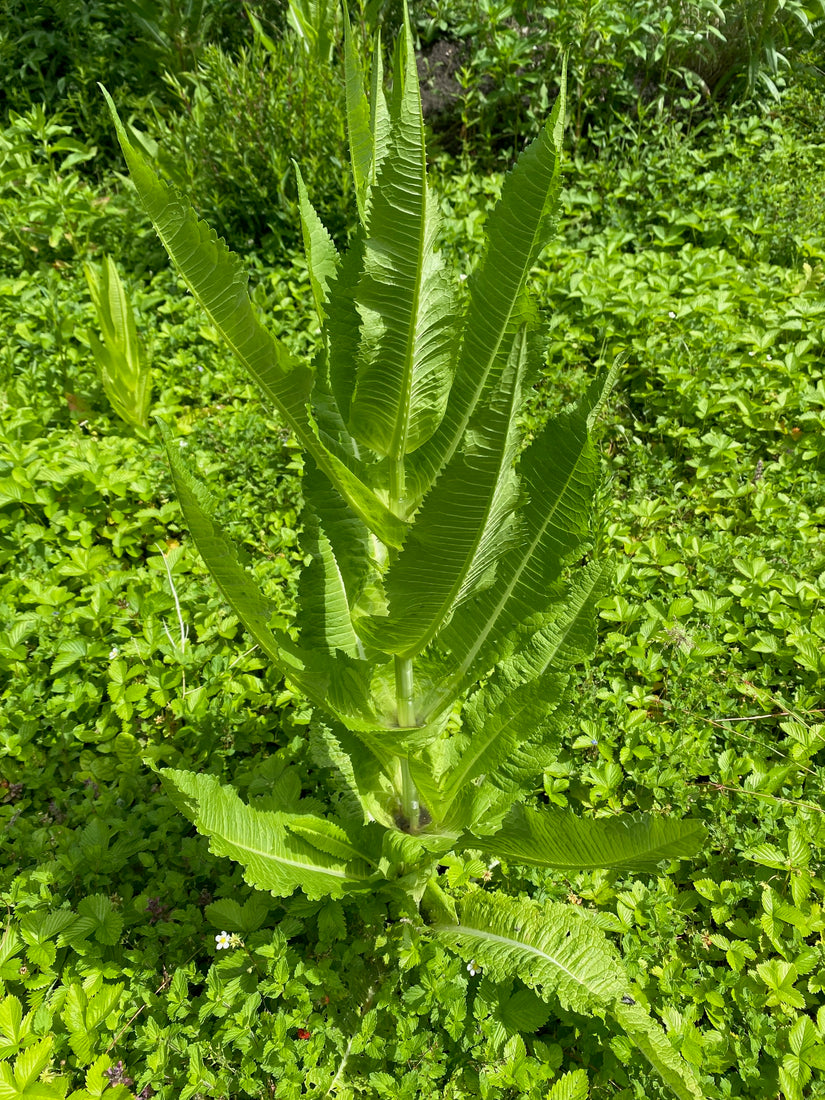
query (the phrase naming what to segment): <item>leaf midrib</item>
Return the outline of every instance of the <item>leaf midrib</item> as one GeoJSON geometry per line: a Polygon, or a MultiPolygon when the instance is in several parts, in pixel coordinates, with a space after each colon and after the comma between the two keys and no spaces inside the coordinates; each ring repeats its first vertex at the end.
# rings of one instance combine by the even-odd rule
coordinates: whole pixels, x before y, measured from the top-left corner
{"type": "Polygon", "coordinates": [[[434,930],[459,935],[463,935],[497,944],[507,948],[532,954],[545,960],[562,972],[593,996],[600,1004],[609,1004],[609,999],[586,982],[583,978],[567,968],[558,958],[522,940],[518,940],[462,924],[456,925],[436,925],[434,930]]]}

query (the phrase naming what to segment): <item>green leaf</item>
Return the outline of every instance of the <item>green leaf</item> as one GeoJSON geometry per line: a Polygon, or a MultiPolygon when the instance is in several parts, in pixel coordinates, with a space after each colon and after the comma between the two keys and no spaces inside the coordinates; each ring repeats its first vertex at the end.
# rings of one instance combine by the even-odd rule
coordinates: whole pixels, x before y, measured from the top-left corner
{"type": "Polygon", "coordinates": [[[313,294],[320,323],[323,325],[326,316],[325,305],[328,295],[328,283],[335,275],[339,261],[338,253],[332,240],[309,200],[304,182],[299,167],[295,164],[295,169],[304,246],[313,294]]]}
{"type": "Polygon", "coordinates": [[[14,1076],[16,1084],[20,1090],[21,1095],[28,1095],[29,1091],[34,1095],[33,1086],[39,1076],[51,1060],[53,1039],[49,1036],[29,1047],[15,1059],[14,1076]]]}
{"type": "Polygon", "coordinates": [[[575,908],[555,903],[538,904],[475,890],[462,900],[457,926],[438,925],[435,933],[467,961],[475,960],[494,981],[503,981],[517,976],[530,988],[537,989],[543,996],[554,994],[565,1008],[586,1014],[606,1009],[626,992],[629,985],[619,957],[600,931],[575,908]]]}
{"type": "Polygon", "coordinates": [[[547,1095],[546,1100],[587,1100],[589,1093],[589,1083],[586,1070],[578,1069],[563,1074],[552,1086],[547,1095]]]}
{"type": "MultiPolygon", "coordinates": [[[[562,658],[561,648],[574,644],[582,656],[589,654],[595,641],[595,605],[608,578],[607,565],[591,566],[579,576],[565,606],[560,606],[553,585],[567,559],[580,547],[587,530],[587,518],[596,486],[597,464],[595,452],[588,438],[584,411],[571,410],[550,421],[523,455],[518,470],[525,499],[519,510],[520,539],[499,561],[494,584],[458,609],[438,640],[448,650],[456,667],[437,695],[426,702],[427,713],[437,712],[448,699],[465,689],[517,644],[519,637],[532,638],[546,623],[548,646],[546,660],[536,652],[538,667],[562,658]],[[541,607],[555,598],[557,607],[541,607]],[[559,640],[555,650],[550,640],[555,634],[559,640]]],[[[534,638],[533,649],[540,645],[540,637],[534,638]]]]}
{"type": "Polygon", "coordinates": [[[464,958],[475,961],[495,982],[518,976],[528,987],[536,989],[545,999],[553,993],[564,1007],[580,1013],[611,1013],[674,1094],[682,1100],[701,1100],[702,1096],[691,1069],[672,1046],[660,1027],[637,1005],[628,1005],[621,1000],[628,995],[629,983],[620,958],[599,930],[577,908],[552,902],[541,905],[475,890],[462,903],[459,925],[438,925],[434,931],[464,958]]]}
{"type": "MultiPolygon", "coordinates": [[[[373,730],[377,724],[368,695],[368,683],[344,654],[309,653],[293,642],[285,632],[273,632],[268,625],[272,606],[239,563],[233,545],[208,514],[208,496],[205,489],[194,477],[173,444],[166,426],[158,421],[164,436],[177,493],[193,539],[221,593],[254,639],[282,672],[314,702],[348,724],[373,730]]],[[[333,637],[339,637],[340,624],[330,628],[333,637]]]]}
{"type": "MultiPolygon", "coordinates": [[[[365,213],[373,154],[373,138],[370,116],[370,107],[366,94],[363,67],[353,36],[347,5],[344,4],[344,53],[347,124],[350,152],[358,211],[361,224],[365,223],[365,213]]],[[[380,61],[380,41],[375,51],[380,61]]]]}
{"type": "Polygon", "coordinates": [[[132,306],[113,260],[107,256],[100,271],[88,262],[83,265],[103,338],[102,343],[93,333],[89,333],[89,341],[99,369],[105,391],[115,411],[126,423],[142,428],[148,427],[148,414],[151,397],[151,371],[138,339],[132,306]]]}
{"type": "Polygon", "coordinates": [[[611,1007],[611,1013],[624,1030],[628,1037],[679,1100],[703,1100],[703,1093],[690,1066],[674,1048],[661,1028],[638,1004],[630,1005],[618,1001],[611,1007]]]}
{"type": "MultiPolygon", "coordinates": [[[[464,713],[469,735],[469,745],[456,764],[450,770],[438,811],[446,817],[457,798],[478,777],[493,772],[526,740],[546,727],[546,719],[560,703],[569,678],[565,674],[545,677],[511,691],[495,677],[469,701],[464,713]]],[[[472,828],[474,821],[449,817],[450,822],[472,828]]]]}
{"type": "Polygon", "coordinates": [[[441,468],[458,449],[477,404],[495,391],[519,329],[513,324],[529,273],[552,236],[555,227],[561,178],[560,169],[566,101],[566,62],[565,58],[559,94],[551,115],[538,138],[521,154],[513,171],[506,177],[500,199],[487,224],[487,246],[481,262],[469,279],[469,303],[464,325],[464,338],[445,415],[438,431],[415,459],[420,483],[430,485],[441,468]]]}
{"type": "Polygon", "coordinates": [[[388,545],[400,546],[406,528],[402,521],[395,517],[355,473],[322,445],[310,417],[308,406],[313,377],[311,369],[299,365],[292,353],[263,327],[255,313],[247,291],[247,279],[238,257],[229,251],[225,243],[197,217],[185,198],[159,179],[130,142],[111,99],[104,90],[123,152],[140,198],[162,242],[194,297],[258,386],[265,398],[278,409],[286,424],[372,530],[388,545]]]}
{"type": "Polygon", "coordinates": [[[491,583],[498,557],[516,540],[517,528],[513,515],[518,497],[518,482],[513,466],[518,443],[514,415],[519,406],[527,353],[526,335],[523,329],[491,407],[469,426],[465,450],[456,455],[423,503],[401,553],[386,575],[385,586],[389,608],[388,617],[375,616],[355,622],[358,633],[377,648],[409,658],[418,654],[434,637],[456,607],[480,587],[491,583]]]}
{"type": "Polygon", "coordinates": [[[628,871],[653,871],[661,861],[690,857],[696,853],[707,834],[701,822],[644,815],[622,815],[610,818],[584,818],[555,807],[531,808],[519,805],[513,807],[501,830],[483,841],[484,849],[499,858],[536,866],[575,870],[606,868],[628,871]]]}
{"type": "Polygon", "coordinates": [[[243,866],[245,880],[254,888],[271,891],[275,896],[288,897],[299,887],[311,900],[327,896],[339,897],[364,885],[369,877],[368,869],[353,851],[353,859],[346,860],[326,854],[288,830],[286,821],[292,816],[258,810],[244,803],[231,787],[221,785],[214,776],[163,769],[160,774],[166,788],[179,808],[192,820],[199,832],[208,837],[213,854],[231,858],[243,866]]]}
{"type": "MultiPolygon", "coordinates": [[[[443,415],[451,380],[452,347],[452,295],[435,242],[438,235],[437,205],[431,198],[427,184],[423,118],[409,26],[405,25],[398,43],[400,67],[394,90],[388,155],[383,159],[366,212],[363,268],[356,299],[362,323],[360,357],[348,423],[354,437],[377,453],[397,462],[433,435],[443,415]]],[[[404,486],[392,489],[403,511],[404,486]]]]}
{"type": "Polygon", "coordinates": [[[304,527],[302,538],[302,547],[311,560],[302,570],[299,591],[300,606],[304,609],[301,619],[301,642],[309,650],[319,647],[330,653],[340,650],[352,656],[364,657],[363,647],[353,628],[346,587],[341,567],[329,539],[322,527],[318,512],[314,509],[305,507],[303,515],[304,527]]]}

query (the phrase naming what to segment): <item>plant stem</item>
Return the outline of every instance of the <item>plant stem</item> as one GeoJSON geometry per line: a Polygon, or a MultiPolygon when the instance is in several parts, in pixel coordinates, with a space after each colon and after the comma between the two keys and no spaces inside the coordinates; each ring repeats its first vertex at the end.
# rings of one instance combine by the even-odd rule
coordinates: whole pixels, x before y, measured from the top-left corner
{"type": "MultiPolygon", "coordinates": [[[[413,659],[395,656],[395,673],[397,721],[400,728],[415,726],[414,683],[413,659]]],[[[420,818],[420,810],[418,792],[410,772],[409,763],[406,757],[400,759],[401,771],[401,811],[410,832],[418,833],[420,818]]],[[[402,454],[390,463],[390,492],[389,507],[395,514],[404,517],[405,479],[404,458],[402,454]]]]}
{"type": "MultiPolygon", "coordinates": [[[[397,718],[400,727],[409,727],[415,724],[413,677],[413,663],[411,658],[403,658],[396,656],[395,663],[397,718]]],[[[401,758],[401,807],[403,816],[407,820],[410,831],[417,832],[419,825],[419,805],[418,792],[411,775],[408,760],[401,758]]]]}

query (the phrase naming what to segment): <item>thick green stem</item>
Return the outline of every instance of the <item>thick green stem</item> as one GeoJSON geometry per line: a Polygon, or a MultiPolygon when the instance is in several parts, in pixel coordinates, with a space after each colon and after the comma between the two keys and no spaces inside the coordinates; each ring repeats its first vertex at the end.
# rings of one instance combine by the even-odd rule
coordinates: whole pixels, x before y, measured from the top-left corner
{"type": "MultiPolygon", "coordinates": [[[[412,727],[415,723],[413,667],[412,659],[406,659],[396,656],[395,663],[397,718],[399,727],[412,727]]],[[[402,789],[400,793],[402,814],[408,823],[409,831],[416,832],[419,826],[420,812],[418,792],[411,775],[408,760],[403,757],[401,764],[402,789]]]]}
{"type": "MultiPolygon", "coordinates": [[[[395,656],[395,673],[397,721],[400,728],[415,726],[414,682],[413,660],[395,656]]],[[[401,813],[407,823],[406,827],[413,833],[418,832],[420,821],[420,809],[418,791],[410,773],[409,762],[403,757],[400,761],[401,769],[401,813]]],[[[404,454],[390,461],[390,490],[389,509],[399,516],[404,516],[405,484],[404,454]]]]}

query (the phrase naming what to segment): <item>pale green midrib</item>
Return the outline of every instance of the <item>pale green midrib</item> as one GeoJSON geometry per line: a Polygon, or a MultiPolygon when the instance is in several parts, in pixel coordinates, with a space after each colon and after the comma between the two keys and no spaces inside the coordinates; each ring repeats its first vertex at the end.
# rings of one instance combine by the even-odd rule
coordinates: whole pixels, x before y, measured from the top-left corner
{"type": "MultiPolygon", "coordinates": [[[[360,858],[365,863],[374,867],[379,866],[374,859],[355,847],[347,837],[345,841],[337,841],[344,847],[348,846],[354,857],[360,858]]],[[[285,827],[297,837],[325,854],[329,855],[304,833],[301,832],[299,826],[300,822],[287,823],[285,827]]],[[[325,834],[319,832],[317,835],[324,838],[325,834]]],[[[306,832],[312,832],[308,828],[306,832]]],[[[336,858],[333,854],[332,858],[336,858]]]]}
{"type": "MultiPolygon", "coordinates": [[[[509,427],[505,429],[505,438],[503,442],[495,479],[490,487],[482,521],[478,526],[477,534],[466,554],[460,571],[449,591],[437,608],[429,617],[429,624],[424,631],[420,633],[412,647],[407,647],[404,652],[413,656],[420,652],[437,634],[467,578],[468,573],[487,532],[487,527],[501,480],[502,471],[511,456],[508,444],[510,432],[509,427]]],[[[511,416],[507,419],[509,425],[512,421],[512,415],[519,398],[523,363],[516,370],[509,402],[511,416]]]]}
{"type": "MultiPolygon", "coordinates": [[[[425,704],[425,719],[430,720],[433,714],[443,708],[453,697],[475,657],[490,634],[522,575],[536,548],[558,510],[560,503],[580,464],[581,456],[574,465],[560,492],[555,506],[540,526],[536,535],[525,552],[519,551],[521,564],[517,568],[510,583],[506,586],[501,597],[488,618],[486,626],[477,638],[464,660],[440,694],[432,701],[428,700],[425,704]]],[[[549,661],[545,665],[543,671],[547,668],[549,661]]]]}
{"type": "Polygon", "coordinates": [[[244,852],[262,857],[266,861],[276,864],[284,864],[288,866],[346,880],[359,879],[364,879],[369,876],[353,874],[331,868],[274,855],[271,851],[263,851],[231,839],[230,837],[220,834],[212,833],[216,838],[221,839],[244,852]]]}
{"type": "Polygon", "coordinates": [[[530,944],[466,925],[435,925],[434,930],[454,934],[463,935],[497,944],[503,947],[532,954],[545,960],[569,977],[572,981],[586,990],[601,1004],[607,1004],[609,1000],[604,994],[599,992],[586,982],[583,978],[567,968],[559,959],[530,944]]]}

